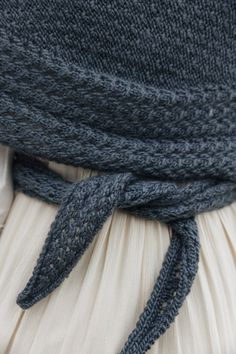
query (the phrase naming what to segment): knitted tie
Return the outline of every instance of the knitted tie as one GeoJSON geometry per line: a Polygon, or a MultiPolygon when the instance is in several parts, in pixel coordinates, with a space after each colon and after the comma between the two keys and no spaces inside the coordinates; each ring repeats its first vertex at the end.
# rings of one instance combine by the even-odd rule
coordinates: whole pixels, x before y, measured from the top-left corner
{"type": "Polygon", "coordinates": [[[152,180],[141,180],[130,173],[111,174],[92,177],[82,181],[73,183],[64,180],[54,172],[50,171],[40,162],[18,154],[14,166],[15,187],[19,190],[31,196],[38,197],[48,202],[60,204],[60,208],[52,225],[34,271],[24,290],[18,295],[17,302],[22,308],[26,309],[53,291],[69,274],[112,212],[116,208],[123,208],[130,212],[140,216],[157,219],[167,223],[172,229],[172,235],[170,245],[164,260],[163,265],[150,297],[140,318],[135,328],[128,338],[121,353],[145,353],[160,335],[164,333],[174,319],[190,289],[197,271],[199,255],[199,240],[196,222],[192,216],[197,212],[213,209],[231,202],[236,197],[236,187],[234,183],[228,182],[222,184],[209,181],[193,182],[182,186],[173,182],[164,182],[152,180]]]}
{"type": "Polygon", "coordinates": [[[154,288],[134,330],[128,338],[121,353],[145,353],[159,336],[166,330],[175,317],[190,289],[197,270],[199,247],[197,227],[194,217],[198,213],[223,207],[236,199],[236,83],[235,56],[236,51],[235,30],[236,1],[212,0],[177,1],[143,0],[106,2],[97,0],[39,0],[3,0],[0,9],[0,142],[9,146],[17,152],[14,168],[15,185],[17,189],[48,202],[58,204],[59,209],[32,276],[17,300],[21,308],[28,308],[55,289],[70,272],[114,209],[121,208],[135,215],[165,222],[172,230],[171,242],[154,288]],[[66,164],[98,170],[104,174],[76,183],[70,183],[46,168],[36,157],[66,164]]]}

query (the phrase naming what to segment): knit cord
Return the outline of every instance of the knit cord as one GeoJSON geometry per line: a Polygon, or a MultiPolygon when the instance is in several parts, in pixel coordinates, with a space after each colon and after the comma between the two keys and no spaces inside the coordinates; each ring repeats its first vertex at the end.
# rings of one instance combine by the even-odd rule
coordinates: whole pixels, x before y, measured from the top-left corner
{"type": "Polygon", "coordinates": [[[121,352],[122,354],[135,353],[145,353],[160,335],[164,333],[173,321],[188,294],[197,271],[199,255],[199,240],[197,226],[193,216],[198,212],[215,209],[217,200],[218,207],[230,203],[236,196],[236,187],[234,183],[228,182],[223,184],[210,181],[193,182],[182,185],[171,182],[163,182],[155,180],[141,180],[131,173],[109,174],[92,177],[82,181],[73,183],[66,181],[39,161],[22,155],[16,155],[14,166],[14,182],[17,190],[51,203],[61,204],[59,210],[51,227],[47,238],[32,275],[25,288],[18,296],[17,303],[25,310],[54,290],[68,276],[106,220],[111,214],[115,208],[122,208],[137,215],[160,220],[167,223],[172,229],[171,241],[155,286],[134,330],[129,336],[121,352]]]}
{"type": "MultiPolygon", "coordinates": [[[[138,60],[138,70],[145,79],[146,74],[157,81],[140,81],[117,77],[113,73],[103,74],[103,70],[93,71],[93,66],[81,66],[79,62],[69,62],[56,53],[52,55],[45,42],[39,46],[30,40],[34,36],[22,33],[21,29],[30,26],[30,33],[38,26],[31,26],[34,21],[20,21],[16,27],[21,11],[9,4],[11,11],[4,11],[4,15],[10,16],[14,7],[12,22],[1,19],[0,64],[0,84],[1,88],[0,105],[0,142],[10,146],[19,153],[67,164],[94,169],[106,174],[73,183],[66,181],[34,159],[18,155],[15,162],[14,171],[15,185],[17,189],[47,202],[58,204],[59,210],[51,228],[32,275],[25,288],[19,295],[17,301],[22,308],[28,308],[54,290],[71,271],[115,208],[121,208],[133,214],[167,223],[172,229],[171,242],[154,289],[134,331],[130,334],[121,353],[145,353],[159,336],[166,330],[175,317],[189,291],[197,270],[199,243],[195,215],[201,212],[222,207],[229,204],[236,199],[236,158],[235,81],[233,60],[235,48],[232,36],[222,36],[217,14],[215,26],[207,27],[213,38],[220,32],[221,43],[228,44],[222,56],[218,56],[218,41],[205,65],[205,52],[192,61],[188,45],[199,53],[199,41],[182,41],[186,45],[178,58],[168,54],[168,58],[177,59],[178,66],[170,70],[172,85],[168,80],[159,85],[158,80],[160,76],[164,79],[169,70],[164,69],[165,75],[160,75],[160,67],[156,66],[156,55],[151,55],[149,43],[142,55],[142,61],[150,65],[143,71],[138,60]],[[175,80],[175,74],[183,74],[180,82],[175,80]],[[14,28],[23,35],[15,36],[14,28]],[[156,68],[155,75],[151,75],[152,67],[156,68]],[[204,62],[199,65],[203,56],[204,62]]],[[[220,10],[225,29],[231,30],[234,6],[220,10]]],[[[154,30],[152,48],[158,50],[158,56],[162,56],[163,35],[161,27],[158,31],[154,30]]],[[[205,38],[205,47],[213,50],[214,46],[205,38]]],[[[72,40],[68,46],[73,52],[76,47],[72,40]]],[[[166,29],[172,40],[170,28],[171,21],[166,29]]],[[[185,17],[181,8],[179,20],[185,17]]],[[[136,62],[132,60],[131,74],[136,62]]],[[[193,19],[197,15],[194,6],[193,19]]],[[[156,8],[159,12],[159,3],[155,3],[156,8]]],[[[145,5],[144,12],[151,7],[145,5]]],[[[78,44],[85,40],[83,35],[78,44]]],[[[122,36],[116,36],[119,43],[122,36]]],[[[173,3],[169,6],[173,13],[173,3]]],[[[133,19],[139,21],[139,16],[133,19]]]]}
{"type": "Polygon", "coordinates": [[[197,270],[199,255],[199,241],[196,223],[193,218],[189,218],[176,221],[171,223],[172,229],[172,237],[171,242],[161,269],[160,273],[150,297],[140,317],[136,327],[130,335],[121,353],[123,354],[134,353],[145,353],[166,330],[174,319],[183,303],[185,298],[189,292],[197,270]]]}

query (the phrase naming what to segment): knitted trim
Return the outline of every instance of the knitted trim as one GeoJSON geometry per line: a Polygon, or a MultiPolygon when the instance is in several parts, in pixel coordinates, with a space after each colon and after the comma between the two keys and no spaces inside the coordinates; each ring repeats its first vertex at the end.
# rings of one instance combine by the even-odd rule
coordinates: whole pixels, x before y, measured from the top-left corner
{"type": "Polygon", "coordinates": [[[236,86],[230,87],[224,85],[198,88],[181,89],[172,91],[150,87],[123,80],[107,75],[94,73],[65,63],[61,60],[54,57],[46,51],[34,47],[28,43],[23,45],[17,38],[7,36],[4,31],[0,30],[1,38],[0,49],[1,57],[0,64],[1,74],[0,81],[3,91],[27,105],[39,110],[43,113],[49,113],[58,119],[62,118],[85,124],[91,127],[108,132],[144,139],[156,138],[170,139],[174,138],[208,136],[210,127],[210,136],[216,136],[221,131],[222,135],[235,134],[235,126],[232,120],[232,116],[235,109],[236,86]]]}
{"type": "Polygon", "coordinates": [[[28,43],[23,45],[18,39],[9,36],[1,29],[0,57],[1,83],[2,93],[0,99],[0,142],[9,145],[18,151],[36,157],[40,157],[77,166],[87,167],[109,172],[108,174],[88,179],[72,185],[48,171],[38,162],[23,157],[15,171],[16,187],[29,194],[60,205],[59,211],[53,223],[31,278],[17,300],[18,304],[24,308],[31,306],[56,288],[70,272],[114,208],[124,208],[137,215],[166,222],[172,229],[172,239],[160,273],[150,298],[135,328],[128,338],[121,354],[145,353],[159,336],[163,334],[175,317],[190,289],[197,270],[199,254],[199,239],[194,214],[229,204],[236,198],[235,186],[236,178],[236,87],[221,86],[183,90],[161,90],[105,75],[87,71],[56,58],[44,50],[39,50],[28,43]]]}

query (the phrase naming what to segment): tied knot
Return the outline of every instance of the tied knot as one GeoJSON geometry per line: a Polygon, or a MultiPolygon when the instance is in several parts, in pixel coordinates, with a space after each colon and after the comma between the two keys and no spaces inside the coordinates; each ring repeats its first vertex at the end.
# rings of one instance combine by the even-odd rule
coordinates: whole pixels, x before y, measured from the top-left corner
{"type": "Polygon", "coordinates": [[[17,302],[23,309],[27,309],[54,290],[69,274],[112,212],[116,208],[122,208],[136,215],[161,221],[167,223],[172,230],[171,240],[161,270],[149,299],[133,331],[129,336],[120,354],[131,354],[145,353],[151,346],[166,330],[174,320],[178,312],[191,288],[198,267],[199,253],[199,237],[194,214],[226,205],[236,198],[236,188],[235,183],[230,181],[204,180],[179,183],[170,181],[143,179],[131,173],[121,173],[95,176],[75,183],[68,182],[36,160],[28,157],[16,155],[14,167],[14,182],[17,190],[22,191],[31,196],[35,196],[52,203],[60,204],[58,212],[50,230],[32,275],[25,288],[18,296],[17,302]]]}
{"type": "Polygon", "coordinates": [[[49,233],[32,276],[24,290],[18,295],[17,302],[23,309],[27,309],[35,303],[44,297],[58,286],[69,274],[84,252],[104,223],[123,198],[124,189],[128,183],[134,179],[130,173],[108,175],[92,177],[82,181],[73,183],[67,187],[67,190],[63,196],[61,204],[55,219],[51,226],[49,233]]]}

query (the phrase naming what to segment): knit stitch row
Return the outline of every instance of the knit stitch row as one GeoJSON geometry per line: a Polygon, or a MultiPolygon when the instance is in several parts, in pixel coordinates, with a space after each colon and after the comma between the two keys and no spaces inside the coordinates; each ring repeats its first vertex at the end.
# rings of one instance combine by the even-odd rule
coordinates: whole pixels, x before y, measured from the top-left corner
{"type": "Polygon", "coordinates": [[[52,225],[32,275],[25,288],[18,296],[17,302],[22,308],[27,309],[54,290],[68,275],[79,260],[106,220],[116,208],[120,208],[139,216],[159,220],[167,223],[172,229],[171,242],[160,273],[154,287],[149,300],[134,329],[128,338],[121,353],[145,353],[160,335],[164,333],[174,319],[190,289],[197,271],[199,256],[199,240],[196,222],[193,218],[195,214],[224,206],[236,199],[236,184],[232,182],[227,182],[204,180],[181,184],[169,181],[161,181],[150,179],[141,179],[131,173],[107,174],[89,178],[82,181],[73,183],[65,180],[38,161],[22,155],[17,155],[14,164],[14,176],[15,186],[17,190],[50,203],[55,203],[60,205],[59,211],[52,225]]]}
{"type": "Polygon", "coordinates": [[[134,329],[121,350],[121,354],[144,354],[173,321],[191,288],[197,270],[199,254],[199,236],[194,216],[199,213],[220,208],[236,200],[236,134],[235,5],[234,0],[225,1],[217,0],[171,1],[145,0],[104,2],[95,0],[78,1],[70,0],[23,0],[3,0],[0,9],[0,142],[11,147],[17,152],[14,163],[14,177],[16,190],[60,206],[31,277],[17,299],[18,305],[26,309],[53,291],[69,274],[114,209],[121,208],[138,216],[165,222],[172,229],[171,241],[160,273],[149,299],[134,329]],[[101,175],[74,183],[66,181],[39,162],[38,158],[98,170],[101,175]]]}

